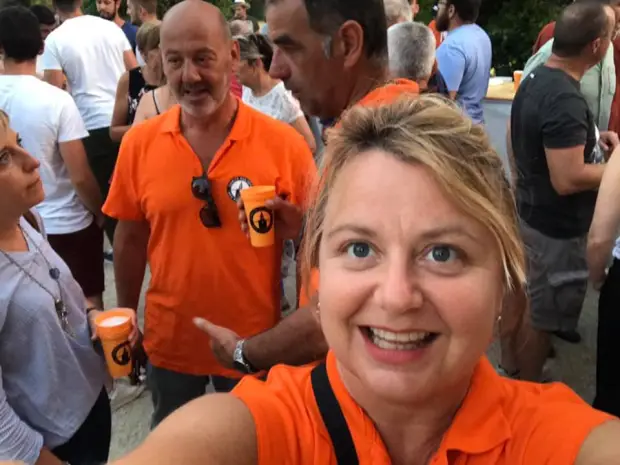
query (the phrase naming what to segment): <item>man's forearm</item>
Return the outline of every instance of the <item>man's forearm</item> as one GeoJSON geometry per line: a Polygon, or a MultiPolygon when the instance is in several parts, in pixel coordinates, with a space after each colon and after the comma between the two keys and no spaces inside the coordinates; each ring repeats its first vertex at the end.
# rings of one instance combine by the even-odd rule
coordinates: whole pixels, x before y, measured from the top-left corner
{"type": "Polygon", "coordinates": [[[43,448],[37,461],[35,465],[61,465],[64,463],[59,459],[51,452],[47,448],[43,448]]]}
{"type": "Polygon", "coordinates": [[[248,339],[245,344],[245,356],[256,369],[266,370],[278,364],[297,366],[320,360],[326,356],[328,348],[320,326],[313,313],[314,307],[308,306],[299,309],[284,319],[277,325],[271,329],[248,339]]]}
{"type": "Polygon", "coordinates": [[[141,235],[136,235],[126,230],[127,226],[121,221],[117,226],[117,228],[114,239],[114,264],[117,298],[117,306],[122,307],[131,308],[137,310],[138,306],[147,263],[147,254],[148,236],[141,235]]]}
{"type": "Polygon", "coordinates": [[[101,215],[102,200],[102,196],[96,180],[92,173],[87,174],[84,179],[74,183],[75,188],[78,196],[82,202],[90,212],[96,215],[101,215]]]}
{"type": "Polygon", "coordinates": [[[587,251],[587,256],[588,268],[590,273],[590,277],[594,284],[599,284],[605,279],[605,271],[610,262],[611,253],[613,246],[613,240],[608,241],[596,242],[589,240],[587,251]]]}
{"type": "Polygon", "coordinates": [[[573,185],[574,193],[598,189],[600,185],[606,165],[602,164],[585,164],[578,178],[573,181],[573,185]]]}

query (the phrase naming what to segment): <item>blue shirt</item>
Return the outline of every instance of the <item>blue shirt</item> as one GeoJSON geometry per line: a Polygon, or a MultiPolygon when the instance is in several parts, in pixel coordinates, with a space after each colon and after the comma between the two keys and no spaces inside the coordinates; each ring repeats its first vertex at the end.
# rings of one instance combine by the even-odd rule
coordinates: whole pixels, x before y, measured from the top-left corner
{"type": "Polygon", "coordinates": [[[69,269],[42,236],[38,233],[22,218],[21,225],[27,236],[29,251],[9,253],[11,257],[27,270],[48,289],[57,294],[59,284],[67,310],[69,323],[75,335],[70,337],[63,331],[54,307],[54,299],[0,253],[0,378],[0,460],[18,460],[30,465],[35,463],[43,446],[52,449],[67,442],[84,422],[103,388],[106,374],[103,358],[96,353],[91,340],[85,310],[86,303],[81,288],[73,278],[69,269]],[[47,262],[60,270],[60,278],[57,284],[50,276],[47,262]],[[44,257],[37,251],[37,245],[44,257]]]}
{"type": "Polygon", "coordinates": [[[486,32],[476,24],[467,24],[450,31],[446,38],[437,50],[436,57],[441,74],[445,80],[449,91],[457,91],[457,101],[475,123],[484,123],[482,101],[486,95],[489,83],[492,55],[492,47],[490,39],[486,32]]]}
{"type": "Polygon", "coordinates": [[[124,33],[129,41],[131,45],[133,51],[136,52],[136,38],[138,27],[127,21],[125,21],[121,28],[124,33]]]}

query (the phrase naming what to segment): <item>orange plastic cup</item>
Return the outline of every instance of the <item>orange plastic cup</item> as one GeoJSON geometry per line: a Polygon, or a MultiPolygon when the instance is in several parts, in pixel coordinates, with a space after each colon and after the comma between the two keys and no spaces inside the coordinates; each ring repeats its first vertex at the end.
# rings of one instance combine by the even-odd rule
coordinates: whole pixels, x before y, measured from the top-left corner
{"type": "Polygon", "coordinates": [[[131,373],[132,367],[132,352],[129,337],[133,328],[132,316],[133,312],[128,309],[124,309],[120,308],[103,312],[96,317],[95,322],[97,334],[102,344],[106,362],[110,375],[114,378],[119,378],[127,376],[131,373]]]}
{"type": "Polygon", "coordinates": [[[251,244],[255,247],[265,247],[272,246],[275,240],[274,227],[274,216],[273,211],[265,207],[265,201],[274,199],[276,195],[276,191],[275,186],[255,186],[241,190],[241,197],[244,204],[250,235],[251,244]]]}
{"type": "Polygon", "coordinates": [[[523,73],[523,71],[519,70],[518,71],[514,71],[513,76],[514,81],[514,85],[515,91],[517,90],[519,86],[522,79],[523,73]]]}

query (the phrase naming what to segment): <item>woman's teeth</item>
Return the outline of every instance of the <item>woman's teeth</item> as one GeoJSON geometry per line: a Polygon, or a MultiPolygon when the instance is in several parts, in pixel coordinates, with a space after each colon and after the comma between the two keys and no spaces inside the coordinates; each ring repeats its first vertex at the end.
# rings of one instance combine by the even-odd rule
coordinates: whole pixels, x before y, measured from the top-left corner
{"type": "Polygon", "coordinates": [[[420,331],[410,332],[395,332],[369,327],[368,332],[371,342],[380,348],[388,350],[413,350],[421,348],[429,344],[435,339],[436,335],[433,333],[420,331]]]}

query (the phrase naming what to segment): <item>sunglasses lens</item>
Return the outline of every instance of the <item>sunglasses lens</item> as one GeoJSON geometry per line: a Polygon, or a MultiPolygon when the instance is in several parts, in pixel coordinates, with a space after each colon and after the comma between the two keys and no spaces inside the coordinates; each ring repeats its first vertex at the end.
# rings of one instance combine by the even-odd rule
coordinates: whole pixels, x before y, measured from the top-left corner
{"type": "Polygon", "coordinates": [[[217,211],[215,206],[205,205],[200,211],[200,218],[203,225],[207,228],[216,228],[221,227],[221,222],[217,211]]]}
{"type": "Polygon", "coordinates": [[[208,179],[204,177],[199,177],[193,179],[191,186],[193,195],[197,198],[201,200],[205,200],[209,199],[210,195],[210,187],[208,179]]]}

